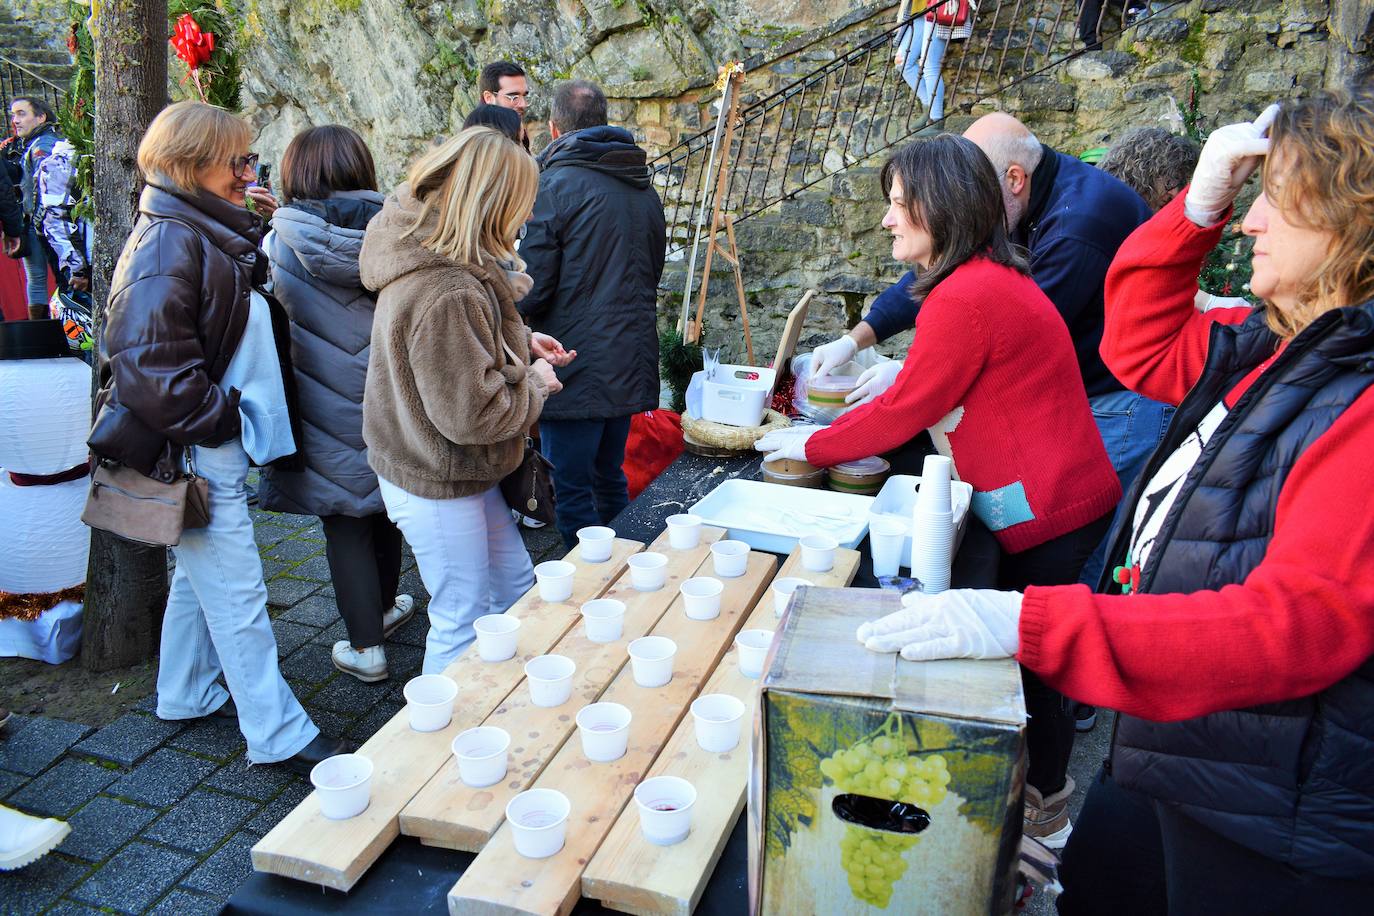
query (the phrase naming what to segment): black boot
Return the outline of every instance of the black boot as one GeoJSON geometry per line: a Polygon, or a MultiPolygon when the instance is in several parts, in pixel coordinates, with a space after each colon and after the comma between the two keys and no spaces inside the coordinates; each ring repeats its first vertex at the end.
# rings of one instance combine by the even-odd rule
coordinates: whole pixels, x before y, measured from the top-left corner
{"type": "Polygon", "coordinates": [[[316,764],[332,756],[351,752],[356,749],[356,745],[343,739],[334,739],[321,734],[293,756],[279,762],[300,774],[308,777],[311,771],[316,764]]]}

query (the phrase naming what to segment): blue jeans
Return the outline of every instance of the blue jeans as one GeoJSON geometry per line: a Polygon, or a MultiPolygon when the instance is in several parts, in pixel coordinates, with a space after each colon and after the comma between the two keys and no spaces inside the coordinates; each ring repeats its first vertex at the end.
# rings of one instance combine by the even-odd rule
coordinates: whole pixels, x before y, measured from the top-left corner
{"type": "Polygon", "coordinates": [[[36,229],[31,227],[29,232],[28,243],[29,254],[22,258],[26,275],[28,304],[47,306],[50,298],[48,292],[48,273],[49,263],[45,243],[36,229]]]}
{"type": "MultiPolygon", "coordinates": [[[[1146,398],[1136,393],[1122,390],[1090,398],[1091,409],[1113,467],[1117,472],[1124,494],[1128,492],[1150,456],[1162,440],[1175,411],[1173,406],[1146,398]]],[[[1102,573],[1111,532],[1127,507],[1123,497],[1107,534],[1084,566],[1078,582],[1095,588],[1102,573]]]]}
{"type": "Polygon", "coordinates": [[[631,419],[627,416],[613,419],[564,420],[539,420],[541,451],[552,464],[556,504],[556,526],[569,550],[577,544],[576,532],[583,527],[608,523],[628,505],[628,483],[622,468],[631,419]]]}
{"type": "Polygon", "coordinates": [[[929,24],[920,15],[912,21],[910,28],[903,33],[898,52],[905,54],[902,76],[926,108],[930,121],[936,121],[944,116],[945,85],[941,76],[942,63],[948,46],[948,40],[940,37],[933,30],[927,45],[924,33],[929,24]]]}
{"type": "Polygon", "coordinates": [[[267,594],[245,490],[249,462],[238,439],[217,448],[193,447],[196,471],[209,482],[210,523],[206,528],[184,531],[179,546],[172,548],[176,563],[163,622],[157,686],[157,715],[165,719],[188,719],[209,715],[233,696],[252,763],[273,763],[293,756],[320,734],[280,673],[276,642],[267,611],[267,594]],[[228,694],[216,679],[222,673],[228,686],[228,694]]]}

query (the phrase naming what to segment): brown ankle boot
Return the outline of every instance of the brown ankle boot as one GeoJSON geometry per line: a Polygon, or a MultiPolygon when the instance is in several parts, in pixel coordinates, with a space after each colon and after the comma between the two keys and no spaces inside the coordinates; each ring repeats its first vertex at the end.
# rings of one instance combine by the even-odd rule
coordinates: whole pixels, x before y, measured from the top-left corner
{"type": "Polygon", "coordinates": [[[28,307],[29,320],[47,320],[50,318],[49,307],[45,304],[36,304],[30,303],[28,307]]]}
{"type": "Polygon", "coordinates": [[[1024,794],[1024,818],[1023,829],[1024,835],[1035,839],[1051,849],[1062,849],[1067,842],[1072,829],[1068,808],[1068,801],[1074,790],[1075,784],[1071,777],[1067,777],[1065,785],[1059,792],[1044,798],[1038,789],[1027,783],[1024,794]]]}

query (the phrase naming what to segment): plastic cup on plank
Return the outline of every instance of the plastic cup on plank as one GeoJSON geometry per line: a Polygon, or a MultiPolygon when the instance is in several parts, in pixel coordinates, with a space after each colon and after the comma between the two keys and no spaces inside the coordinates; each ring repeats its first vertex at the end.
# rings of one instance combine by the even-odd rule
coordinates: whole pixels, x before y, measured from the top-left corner
{"type": "Polygon", "coordinates": [[[592,762],[610,762],[618,759],[626,753],[632,715],[630,710],[621,704],[610,702],[600,702],[586,705],[577,713],[575,721],[579,731],[585,756],[592,762]]]}
{"type": "Polygon", "coordinates": [[[799,540],[802,553],[802,565],[805,570],[815,572],[826,572],[833,569],[835,553],[838,547],[837,541],[833,538],[822,535],[808,535],[799,540]]]}
{"type": "Polygon", "coordinates": [[[631,584],[637,591],[655,591],[661,589],[665,584],[667,572],[667,556],[656,552],[643,552],[629,557],[627,564],[630,570],[631,584]]]}
{"type": "Polygon", "coordinates": [[[869,533],[870,554],[872,559],[874,577],[895,576],[900,571],[901,555],[909,527],[903,519],[890,516],[877,515],[870,518],[869,533]]]}
{"type": "Polygon", "coordinates": [[[677,646],[672,639],[658,636],[646,636],[631,641],[628,646],[628,652],[631,658],[633,676],[636,684],[642,687],[659,687],[671,682],[677,646]]]}
{"type": "Polygon", "coordinates": [[[453,738],[451,749],[457,761],[461,780],[467,786],[477,788],[491,786],[501,781],[507,773],[510,736],[504,729],[490,726],[480,726],[463,731],[453,738]]]}
{"type": "Polygon", "coordinates": [[[743,576],[747,569],[749,550],[748,544],[738,540],[720,540],[710,547],[713,560],[713,568],[716,575],[722,578],[733,578],[743,576]]]}
{"type": "Polygon", "coordinates": [[[363,812],[370,803],[370,784],[374,767],[371,759],[351,753],[332,756],[316,764],[311,770],[310,779],[315,789],[322,813],[326,818],[337,820],[352,818],[363,812]]]}
{"type": "Polygon", "coordinates": [[[815,587],[815,583],[808,579],[797,577],[781,577],[774,580],[772,590],[774,602],[775,616],[780,617],[784,614],[797,588],[804,587],[815,587]]]}
{"type": "Polygon", "coordinates": [[[730,752],[738,745],[745,708],[744,702],[729,694],[706,694],[694,700],[690,708],[694,721],[695,736],[698,746],[705,751],[716,753],[730,752]]]}
{"type": "Polygon", "coordinates": [[[519,619],[505,614],[492,614],[477,618],[473,623],[479,657],[485,662],[499,662],[512,658],[517,651],[518,633],[522,623],[519,619]]]}
{"type": "Polygon", "coordinates": [[[656,776],[643,781],[633,790],[640,816],[641,829],[646,839],[654,845],[667,846],[682,842],[690,834],[692,808],[698,795],[694,786],[687,780],[672,776],[656,776]]]}
{"type": "Polygon", "coordinates": [[[696,547],[700,540],[702,524],[700,518],[689,514],[675,514],[667,518],[666,522],[670,540],[670,546],[677,550],[684,550],[696,547]]]}
{"type": "Polygon", "coordinates": [[[565,841],[567,820],[571,810],[570,800],[563,793],[549,789],[532,789],[517,794],[507,805],[505,811],[507,822],[511,825],[513,842],[518,853],[524,857],[537,859],[550,857],[562,849],[565,841]]]}
{"type": "Polygon", "coordinates": [[[543,655],[532,659],[525,665],[524,669],[533,705],[540,707],[558,707],[568,700],[571,694],[572,678],[577,666],[571,659],[561,655],[543,655]]]}
{"type": "Polygon", "coordinates": [[[755,680],[761,676],[768,651],[774,635],[772,631],[760,629],[747,629],[738,633],[734,641],[738,651],[738,661],[740,672],[745,676],[755,680]]]}
{"type": "Polygon", "coordinates": [[[694,620],[710,620],[719,617],[723,583],[712,577],[694,577],[683,582],[680,589],[684,604],[684,610],[687,617],[694,620]]]}
{"type": "Polygon", "coordinates": [[[422,675],[409,680],[402,691],[407,703],[410,725],[414,731],[429,732],[445,729],[451,719],[453,707],[458,688],[454,680],[442,675],[422,675]]]}
{"type": "Polygon", "coordinates": [[[582,560],[589,563],[600,563],[609,560],[613,551],[615,533],[613,529],[603,526],[589,526],[578,530],[579,546],[580,555],[582,560]]]}
{"type": "Polygon", "coordinates": [[[565,602],[572,596],[576,567],[571,562],[557,560],[543,562],[534,567],[540,598],[546,602],[565,602]]]}
{"type": "Polygon", "coordinates": [[[616,599],[601,598],[590,601],[580,607],[588,640],[595,643],[607,643],[616,641],[621,637],[626,604],[616,599]]]}

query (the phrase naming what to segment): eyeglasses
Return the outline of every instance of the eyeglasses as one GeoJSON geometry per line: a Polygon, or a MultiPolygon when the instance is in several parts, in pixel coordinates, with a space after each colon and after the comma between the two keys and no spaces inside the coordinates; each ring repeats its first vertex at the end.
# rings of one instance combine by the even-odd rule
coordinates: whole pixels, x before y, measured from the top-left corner
{"type": "Polygon", "coordinates": [[[255,173],[259,160],[259,155],[250,153],[246,155],[234,157],[229,160],[228,164],[233,172],[237,176],[241,175],[246,171],[250,171],[255,173]]]}
{"type": "Polygon", "coordinates": [[[502,92],[497,95],[508,102],[515,103],[521,101],[528,102],[530,94],[529,92],[520,93],[518,92],[502,92]]]}

